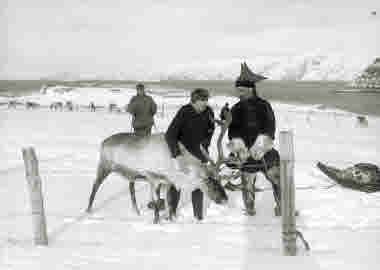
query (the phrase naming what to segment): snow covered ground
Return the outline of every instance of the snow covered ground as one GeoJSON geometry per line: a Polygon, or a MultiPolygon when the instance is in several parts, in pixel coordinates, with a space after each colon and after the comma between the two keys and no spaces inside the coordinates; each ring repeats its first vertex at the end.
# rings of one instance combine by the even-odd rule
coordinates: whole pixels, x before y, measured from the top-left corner
{"type": "MultiPolygon", "coordinates": [[[[228,206],[210,205],[205,221],[197,222],[193,219],[191,205],[186,203],[181,209],[178,219],[172,223],[165,221],[158,225],[152,224],[152,212],[146,206],[149,199],[147,184],[137,183],[137,200],[143,215],[137,216],[132,209],[127,182],[114,173],[108,177],[98,193],[94,205],[94,213],[90,215],[85,214],[91,188],[94,180],[100,142],[108,136],[117,132],[131,131],[130,116],[125,113],[109,113],[105,108],[91,113],[83,106],[92,100],[105,106],[112,101],[123,107],[128,101],[128,94],[122,100],[116,96],[123,95],[102,90],[77,89],[67,95],[76,104],[82,105],[78,111],[51,111],[45,106],[30,111],[22,107],[9,109],[4,105],[0,107],[0,128],[1,132],[0,157],[0,202],[3,207],[0,213],[0,269],[118,269],[254,269],[258,267],[265,269],[318,269],[335,270],[378,269],[380,262],[378,255],[380,248],[380,193],[368,194],[356,192],[336,186],[326,189],[331,183],[315,166],[318,160],[342,168],[347,167],[359,162],[369,162],[379,165],[380,157],[380,143],[378,139],[380,128],[380,118],[368,116],[368,128],[357,124],[356,115],[348,112],[327,109],[322,106],[298,106],[273,103],[278,123],[276,146],[280,130],[294,130],[295,156],[296,208],[301,212],[297,219],[297,226],[311,246],[311,252],[305,252],[302,242],[298,242],[299,251],[297,257],[286,257],[282,255],[281,242],[281,219],[274,216],[272,191],[258,192],[256,200],[257,215],[251,218],[244,215],[240,192],[230,193],[228,206]],[[49,242],[48,247],[34,247],[32,241],[32,224],[29,200],[21,149],[32,145],[37,152],[44,196],[49,242]]],[[[170,97],[158,92],[154,94],[158,101],[160,110],[156,118],[155,132],[164,131],[180,105],[188,101],[188,96],[170,97]]],[[[62,99],[65,94],[37,94],[31,98],[46,106],[55,98],[62,99]]],[[[209,101],[217,113],[226,101],[233,103],[235,98],[215,97],[209,101]]],[[[270,187],[262,177],[258,181],[257,187],[270,187]]],[[[214,140],[211,151],[215,157],[216,149],[214,140]]]]}

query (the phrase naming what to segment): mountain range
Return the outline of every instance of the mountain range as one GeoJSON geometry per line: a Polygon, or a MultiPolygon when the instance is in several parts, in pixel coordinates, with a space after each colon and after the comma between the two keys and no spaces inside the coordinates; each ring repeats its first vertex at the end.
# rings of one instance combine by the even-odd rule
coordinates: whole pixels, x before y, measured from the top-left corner
{"type": "Polygon", "coordinates": [[[183,64],[173,65],[163,70],[157,71],[142,71],[133,73],[129,73],[121,71],[105,73],[91,72],[82,73],[66,72],[57,73],[46,76],[40,79],[61,80],[141,80],[147,81],[170,80],[235,80],[240,71],[240,62],[245,61],[254,72],[261,74],[273,80],[336,80],[351,81],[358,77],[371,63],[375,57],[369,58],[352,56],[348,57],[338,53],[329,55],[317,54],[310,54],[291,56],[258,56],[253,58],[245,59],[235,58],[231,59],[213,60],[183,64]]]}

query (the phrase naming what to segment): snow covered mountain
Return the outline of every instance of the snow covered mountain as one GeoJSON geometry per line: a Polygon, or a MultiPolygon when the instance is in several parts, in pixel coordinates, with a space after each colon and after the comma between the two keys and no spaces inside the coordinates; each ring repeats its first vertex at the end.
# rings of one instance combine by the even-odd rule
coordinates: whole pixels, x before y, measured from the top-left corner
{"type": "Polygon", "coordinates": [[[377,57],[374,62],[367,67],[364,71],[353,80],[352,85],[353,87],[358,88],[373,88],[380,89],[380,57],[377,57]]]}
{"type": "MultiPolygon", "coordinates": [[[[370,60],[365,58],[349,58],[338,54],[334,55],[308,54],[309,55],[289,56],[260,56],[245,60],[253,71],[264,75],[270,79],[275,80],[341,80],[350,81],[362,71],[368,64],[370,60]]],[[[225,61],[213,61],[206,63],[195,63],[191,65],[186,65],[178,66],[170,71],[168,77],[170,79],[234,79],[238,76],[241,59],[233,59],[225,61]]]]}
{"type": "Polygon", "coordinates": [[[133,74],[129,74],[125,72],[116,72],[107,74],[87,73],[78,74],[70,72],[64,72],[46,77],[43,79],[66,80],[144,80],[149,81],[173,79],[182,80],[229,80],[233,80],[237,77],[240,70],[240,64],[243,60],[247,62],[250,67],[254,72],[262,74],[273,80],[341,80],[350,81],[359,75],[372,60],[367,57],[354,56],[350,57],[340,54],[329,54],[314,53],[294,56],[260,56],[243,59],[239,58],[211,60],[206,62],[196,62],[185,64],[169,66],[166,70],[154,71],[149,70],[145,71],[140,71],[133,74]]]}

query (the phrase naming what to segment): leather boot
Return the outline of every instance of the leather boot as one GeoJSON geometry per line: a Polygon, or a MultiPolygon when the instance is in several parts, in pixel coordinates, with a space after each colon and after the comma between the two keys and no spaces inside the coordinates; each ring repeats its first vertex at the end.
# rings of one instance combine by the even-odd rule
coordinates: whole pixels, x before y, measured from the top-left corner
{"type": "Polygon", "coordinates": [[[192,195],[192,202],[194,217],[199,220],[202,220],[203,218],[203,192],[199,189],[197,189],[193,191],[191,195],[192,195]]]}

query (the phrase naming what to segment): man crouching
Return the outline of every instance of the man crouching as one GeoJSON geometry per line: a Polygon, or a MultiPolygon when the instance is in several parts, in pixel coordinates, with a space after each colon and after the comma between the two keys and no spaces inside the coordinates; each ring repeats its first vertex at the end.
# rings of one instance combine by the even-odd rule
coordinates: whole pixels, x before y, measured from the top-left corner
{"type": "MultiPolygon", "coordinates": [[[[190,173],[181,151],[179,144],[180,143],[196,158],[202,163],[207,164],[207,159],[203,154],[200,148],[201,145],[207,152],[215,129],[214,118],[214,112],[208,105],[209,91],[202,88],[198,88],[192,91],[190,103],[185,105],[180,108],[171,122],[165,134],[165,138],[169,147],[173,160],[174,165],[176,169],[186,174],[190,173]]],[[[204,195],[200,188],[197,188],[191,193],[194,217],[199,220],[203,220],[204,195]]],[[[179,192],[171,188],[170,192],[177,193],[173,196],[179,201],[179,192]]]]}

